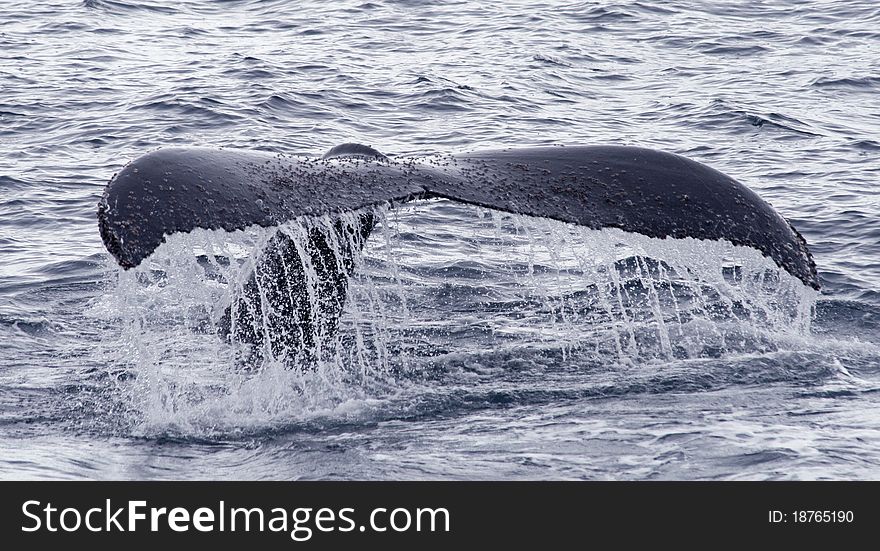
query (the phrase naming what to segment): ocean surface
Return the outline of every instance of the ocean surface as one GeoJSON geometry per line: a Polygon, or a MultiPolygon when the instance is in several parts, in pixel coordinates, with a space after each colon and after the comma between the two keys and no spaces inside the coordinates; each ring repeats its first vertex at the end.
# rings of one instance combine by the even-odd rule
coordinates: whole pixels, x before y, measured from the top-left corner
{"type": "MultiPolygon", "coordinates": [[[[651,1],[538,2],[161,0],[0,0],[0,479],[877,479],[880,475],[880,7],[875,1],[651,1]],[[379,224],[361,256],[332,354],[308,369],[242,359],[241,351],[217,338],[211,322],[241,263],[257,254],[274,229],[175,235],[137,270],[121,271],[101,244],[94,213],[105,184],[125,163],[158,147],[199,145],[314,155],[351,140],[396,156],[555,144],[634,144],[682,154],[725,172],[760,193],[805,236],[818,266],[822,292],[810,290],[753,250],[687,239],[659,241],[617,231],[591,231],[439,201],[379,209],[379,224]]],[[[315,221],[299,220],[285,230],[294,234],[315,221]]]]}

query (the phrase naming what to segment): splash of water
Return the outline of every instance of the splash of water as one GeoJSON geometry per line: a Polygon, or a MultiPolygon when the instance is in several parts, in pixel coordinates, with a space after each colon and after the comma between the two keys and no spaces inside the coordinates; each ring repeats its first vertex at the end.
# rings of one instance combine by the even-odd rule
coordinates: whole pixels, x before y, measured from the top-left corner
{"type": "Polygon", "coordinates": [[[297,219],[277,228],[253,228],[235,233],[200,231],[173,235],[139,268],[117,272],[117,283],[102,311],[114,312],[122,331],[112,345],[115,369],[134,376],[116,377],[118,396],[128,404],[139,432],[201,434],[314,421],[324,416],[357,416],[406,386],[409,376],[437,366],[446,355],[534,349],[553,349],[602,362],[630,366],[776,350],[808,334],[816,294],[753,249],[694,239],[655,239],[611,229],[597,231],[561,223],[477,209],[441,201],[427,206],[376,210],[374,234],[361,250],[355,231],[338,230],[357,227],[364,213],[297,219]],[[295,245],[298,274],[302,296],[309,307],[302,324],[285,329],[300,332],[293,342],[309,344],[307,352],[237,341],[218,334],[218,322],[238,303],[249,315],[239,317],[262,335],[279,328],[271,323],[272,305],[263,287],[248,295],[248,278],[259,271],[265,249],[281,233],[295,245]],[[339,324],[323,319],[321,271],[308,253],[309,240],[319,234],[337,265],[350,262],[351,275],[339,324]]]}

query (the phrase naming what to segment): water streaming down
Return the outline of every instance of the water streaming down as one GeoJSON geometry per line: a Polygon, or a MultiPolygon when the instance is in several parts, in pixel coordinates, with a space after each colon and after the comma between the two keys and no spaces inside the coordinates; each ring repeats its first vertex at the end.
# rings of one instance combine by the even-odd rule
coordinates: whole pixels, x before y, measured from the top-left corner
{"type": "Polygon", "coordinates": [[[706,1],[587,1],[548,9],[546,2],[250,1],[47,0],[40,2],[5,1],[0,41],[0,478],[463,479],[681,479],[878,478],[880,472],[880,214],[876,53],[880,15],[875,2],[706,1]],[[323,363],[307,369],[278,364],[246,342],[227,342],[218,324],[237,284],[247,287],[249,267],[276,233],[253,230],[233,235],[203,233],[175,236],[138,272],[119,272],[96,231],[95,207],[109,178],[128,161],[163,146],[232,148],[314,156],[352,140],[397,156],[567,144],[635,145],[678,153],[731,175],[769,202],[807,238],[823,289],[817,298],[772,269],[761,271],[763,259],[721,243],[665,242],[606,232],[594,234],[539,220],[523,220],[440,201],[387,211],[366,243],[323,363]],[[552,257],[543,244],[562,240],[552,257]]]}
{"type": "Polygon", "coordinates": [[[558,352],[564,361],[632,366],[772,351],[785,346],[785,339],[808,336],[815,293],[755,250],[720,241],[650,238],[613,229],[598,230],[438,201],[439,208],[458,211],[461,227],[430,232],[412,225],[426,207],[412,206],[295,220],[277,228],[256,228],[232,233],[202,230],[174,235],[137,269],[118,272],[118,283],[103,310],[118,312],[123,329],[113,370],[124,367],[125,378],[117,375],[119,399],[131,407],[132,420],[144,431],[196,435],[263,429],[326,413],[345,402],[380,399],[443,367],[454,351],[492,348],[496,353],[527,356],[536,350],[558,352]],[[296,288],[284,286],[285,292],[300,292],[305,302],[302,322],[282,329],[274,322],[276,302],[268,298],[269,279],[258,277],[267,249],[277,245],[279,233],[291,241],[298,253],[269,277],[295,279],[296,288]],[[321,235],[339,266],[349,262],[351,275],[338,325],[326,307],[325,277],[307,250],[315,235],[321,235]],[[218,330],[231,308],[232,330],[267,336],[255,342],[243,342],[218,330]],[[446,268],[434,274],[423,262],[408,262],[429,253],[446,268]],[[365,214],[377,222],[372,236],[364,243],[360,230],[365,214]],[[247,292],[248,281],[258,281],[257,292],[247,292]],[[444,254],[447,239],[460,241],[444,254]]]}

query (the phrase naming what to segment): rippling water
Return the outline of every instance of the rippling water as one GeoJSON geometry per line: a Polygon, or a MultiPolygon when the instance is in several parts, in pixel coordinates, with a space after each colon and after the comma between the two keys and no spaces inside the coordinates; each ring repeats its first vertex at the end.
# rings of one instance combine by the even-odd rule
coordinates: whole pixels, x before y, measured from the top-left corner
{"type": "MultiPolygon", "coordinates": [[[[40,2],[0,1],[0,477],[22,478],[877,478],[880,473],[880,111],[880,7],[871,1],[657,2],[364,2],[48,0],[40,2]],[[244,371],[189,324],[212,295],[205,280],[193,282],[195,250],[206,240],[227,248],[230,236],[188,236],[156,251],[171,277],[159,290],[119,272],[99,241],[94,211],[105,182],[130,159],[163,145],[206,145],[317,155],[343,141],[365,142],[389,154],[455,152],[506,145],[617,143],[653,147],[691,156],[739,179],[768,200],[804,234],[815,257],[823,289],[818,297],[782,281],[791,305],[773,295],[743,314],[730,255],[757,270],[765,269],[748,252],[656,243],[607,231],[559,240],[560,225],[514,219],[440,202],[388,212],[363,257],[363,273],[354,288],[373,317],[347,311],[341,338],[354,340],[365,317],[383,337],[362,369],[353,376],[349,364],[309,374],[280,369],[244,371]],[[706,274],[728,274],[707,287],[737,304],[660,326],[645,277],[652,267],[692,261],[706,274]],[[596,280],[645,269],[618,290],[633,303],[603,318],[596,280]]],[[[692,285],[658,277],[660,294],[692,285]]]]}

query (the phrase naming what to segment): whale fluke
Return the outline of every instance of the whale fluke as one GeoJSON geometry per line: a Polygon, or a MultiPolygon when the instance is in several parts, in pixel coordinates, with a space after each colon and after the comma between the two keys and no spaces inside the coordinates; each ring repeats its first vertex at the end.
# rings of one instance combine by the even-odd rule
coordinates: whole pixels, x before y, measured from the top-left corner
{"type": "Polygon", "coordinates": [[[354,268],[354,256],[363,246],[374,226],[374,216],[370,213],[360,213],[347,222],[337,218],[326,231],[316,227],[309,228],[300,247],[286,232],[278,231],[272,236],[246,278],[246,282],[225,308],[218,325],[218,333],[228,341],[245,342],[256,346],[258,352],[269,351],[273,357],[304,355],[301,360],[312,361],[322,339],[327,340],[335,334],[345,301],[348,282],[354,268]],[[306,266],[313,270],[316,278],[315,297],[309,296],[306,266]]]}
{"type": "Polygon", "coordinates": [[[233,231],[255,225],[273,227],[299,216],[321,216],[330,226],[310,228],[299,241],[278,229],[234,291],[218,321],[218,334],[227,340],[249,343],[257,353],[309,365],[335,332],[357,252],[371,232],[375,220],[367,207],[416,199],[443,198],[513,213],[549,218],[596,229],[612,227],[657,238],[720,239],[759,250],[805,284],[819,289],[815,265],[802,236],[766,202],[737,181],[700,163],[672,154],[641,148],[613,146],[548,147],[486,151],[454,155],[393,159],[368,146],[347,143],[333,148],[320,158],[283,156],[260,152],[195,148],[158,150],[136,159],[111,179],[98,206],[98,224],[105,246],[123,268],[136,267],[170,235],[199,228],[233,231]]]}
{"type": "Polygon", "coordinates": [[[254,151],[193,148],[168,148],[146,154],[124,167],[108,184],[98,206],[99,229],[106,248],[123,268],[136,267],[171,234],[200,228],[233,231],[254,225],[272,227],[299,216],[314,216],[352,211],[373,205],[438,197],[524,215],[544,217],[597,229],[611,227],[659,238],[724,239],[736,245],[754,247],[808,286],[819,289],[815,265],[802,236],[764,200],[736,180],[702,164],[674,154],[641,148],[618,146],[575,146],[493,150],[445,156],[390,158],[369,147],[343,143],[320,158],[288,156],[254,151]]]}

